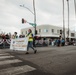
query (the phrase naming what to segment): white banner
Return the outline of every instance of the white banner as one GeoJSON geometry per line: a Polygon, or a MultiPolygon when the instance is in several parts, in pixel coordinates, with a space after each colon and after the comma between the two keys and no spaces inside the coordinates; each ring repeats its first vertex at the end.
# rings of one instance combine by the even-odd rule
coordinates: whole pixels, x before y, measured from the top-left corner
{"type": "Polygon", "coordinates": [[[16,39],[11,39],[11,42],[10,49],[13,50],[26,51],[27,51],[28,39],[29,38],[18,38],[16,39]]]}

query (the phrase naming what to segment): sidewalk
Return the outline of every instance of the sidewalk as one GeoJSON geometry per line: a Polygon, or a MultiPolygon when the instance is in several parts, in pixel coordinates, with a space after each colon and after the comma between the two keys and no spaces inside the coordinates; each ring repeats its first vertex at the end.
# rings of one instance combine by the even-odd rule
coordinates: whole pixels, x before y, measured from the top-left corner
{"type": "MultiPolygon", "coordinates": [[[[42,47],[38,47],[34,48],[38,50],[37,51],[41,52],[44,51],[57,50],[57,51],[61,49],[63,50],[70,49],[72,47],[76,47],[76,46],[68,45],[70,46],[62,46],[60,47],[54,46],[42,47]]],[[[8,49],[0,49],[0,51],[4,51],[5,52],[9,51],[13,52],[11,51],[16,52],[18,52],[21,53],[19,52],[23,53],[26,51],[22,51],[14,50],[15,51],[8,49]]],[[[30,47],[29,52],[33,52],[33,51],[30,47]]]]}

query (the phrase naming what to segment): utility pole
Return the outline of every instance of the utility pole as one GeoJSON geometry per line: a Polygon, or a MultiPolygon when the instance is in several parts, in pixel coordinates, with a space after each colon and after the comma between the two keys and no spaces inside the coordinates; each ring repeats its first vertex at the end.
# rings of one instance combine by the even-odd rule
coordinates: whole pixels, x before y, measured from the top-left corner
{"type": "Polygon", "coordinates": [[[66,40],[65,35],[65,24],[64,13],[64,0],[62,0],[63,4],[63,36],[64,40],[66,40]]]}
{"type": "MultiPolygon", "coordinates": [[[[74,0],[74,4],[75,12],[75,18],[76,16],[76,0],[74,0]]],[[[76,31],[75,32],[75,43],[76,41],[76,31]]],[[[76,26],[75,29],[76,30],[76,26]]]]}
{"type": "Polygon", "coordinates": [[[75,10],[75,17],[76,15],[76,1],[74,0],[74,4],[75,10]]]}
{"type": "Polygon", "coordinates": [[[36,34],[36,15],[35,4],[35,0],[33,0],[33,4],[34,16],[34,21],[35,27],[34,25],[35,31],[35,36],[36,34]]]}
{"type": "Polygon", "coordinates": [[[69,0],[67,0],[67,4],[68,10],[68,42],[69,40],[69,0]]]}
{"type": "Polygon", "coordinates": [[[36,31],[36,15],[35,4],[35,0],[33,0],[33,12],[27,7],[23,5],[20,5],[20,7],[23,7],[30,11],[34,16],[34,23],[32,23],[26,22],[28,23],[33,26],[34,26],[34,31],[35,37],[37,32],[36,31]]]}

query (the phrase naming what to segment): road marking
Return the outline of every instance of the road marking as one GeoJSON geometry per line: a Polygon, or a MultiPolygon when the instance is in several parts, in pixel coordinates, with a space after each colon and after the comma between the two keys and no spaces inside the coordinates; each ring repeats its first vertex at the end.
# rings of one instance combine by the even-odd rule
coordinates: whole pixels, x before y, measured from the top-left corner
{"type": "Polygon", "coordinates": [[[0,56],[5,55],[9,55],[11,54],[5,53],[1,53],[0,56]]]}
{"type": "Polygon", "coordinates": [[[10,60],[0,61],[0,65],[3,65],[15,63],[22,62],[21,60],[15,59],[14,60],[10,60]]]}
{"type": "Polygon", "coordinates": [[[11,58],[15,56],[0,56],[0,60],[1,59],[11,58]]]}
{"type": "Polygon", "coordinates": [[[37,69],[30,66],[26,65],[23,66],[14,67],[10,68],[4,69],[0,71],[0,75],[15,75],[28,72],[36,70],[37,69]]]}

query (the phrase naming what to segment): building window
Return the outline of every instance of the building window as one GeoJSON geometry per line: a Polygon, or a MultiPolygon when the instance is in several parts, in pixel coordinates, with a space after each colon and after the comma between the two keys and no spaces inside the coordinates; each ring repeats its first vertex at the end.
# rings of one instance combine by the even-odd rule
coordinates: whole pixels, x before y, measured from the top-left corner
{"type": "Polygon", "coordinates": [[[48,30],[46,28],[46,32],[48,32],[48,30]]]}
{"type": "Polygon", "coordinates": [[[44,29],[44,32],[48,32],[48,29],[44,29]]]}
{"type": "Polygon", "coordinates": [[[39,34],[41,31],[41,29],[39,29],[39,34]]]}
{"type": "Polygon", "coordinates": [[[74,37],[76,35],[73,33],[71,33],[71,37],[74,37]]]}
{"type": "Polygon", "coordinates": [[[27,35],[27,30],[26,33],[27,35]]]}
{"type": "Polygon", "coordinates": [[[54,33],[54,29],[52,29],[52,33],[54,33]]]}
{"type": "Polygon", "coordinates": [[[22,34],[23,36],[23,31],[22,34]]]}
{"type": "Polygon", "coordinates": [[[57,33],[60,33],[60,30],[57,30],[57,33]]]}

